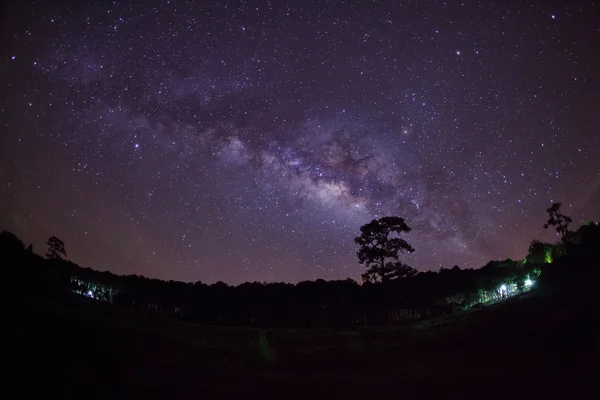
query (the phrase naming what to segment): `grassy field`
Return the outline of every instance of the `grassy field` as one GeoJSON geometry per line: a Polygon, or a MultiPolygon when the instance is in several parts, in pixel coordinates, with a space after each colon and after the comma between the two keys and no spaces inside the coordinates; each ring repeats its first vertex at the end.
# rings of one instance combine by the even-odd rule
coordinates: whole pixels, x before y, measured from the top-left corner
{"type": "Polygon", "coordinates": [[[376,327],[347,330],[265,330],[203,326],[120,309],[55,288],[35,285],[25,288],[5,283],[2,292],[2,314],[4,337],[3,361],[9,374],[4,376],[17,388],[18,398],[82,398],[304,398],[308,397],[363,398],[385,397],[426,398],[596,398],[591,391],[597,371],[600,352],[600,311],[595,296],[572,295],[567,293],[535,294],[513,299],[476,312],[402,326],[376,327]]]}

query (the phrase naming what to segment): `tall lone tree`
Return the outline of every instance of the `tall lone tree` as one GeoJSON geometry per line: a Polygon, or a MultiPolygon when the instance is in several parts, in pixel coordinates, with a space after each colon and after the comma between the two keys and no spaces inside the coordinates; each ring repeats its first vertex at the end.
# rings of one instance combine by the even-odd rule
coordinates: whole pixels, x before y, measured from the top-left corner
{"type": "Polygon", "coordinates": [[[568,228],[572,220],[570,217],[565,215],[561,213],[561,203],[554,203],[546,210],[549,216],[548,221],[544,224],[544,228],[554,227],[557,233],[561,234],[562,243],[566,243],[569,232],[568,228]]]}
{"type": "Polygon", "coordinates": [[[411,253],[415,250],[408,242],[398,235],[410,232],[411,228],[406,223],[403,218],[395,216],[390,216],[374,220],[360,227],[361,235],[353,240],[360,246],[357,254],[359,263],[365,265],[367,269],[362,275],[363,281],[370,282],[380,281],[385,282],[393,279],[413,276],[416,274],[416,270],[398,260],[400,253],[411,253]]]}
{"type": "Polygon", "coordinates": [[[66,252],[64,242],[55,236],[51,236],[48,240],[46,244],[49,246],[46,255],[47,259],[61,259],[66,256],[66,252]]]}

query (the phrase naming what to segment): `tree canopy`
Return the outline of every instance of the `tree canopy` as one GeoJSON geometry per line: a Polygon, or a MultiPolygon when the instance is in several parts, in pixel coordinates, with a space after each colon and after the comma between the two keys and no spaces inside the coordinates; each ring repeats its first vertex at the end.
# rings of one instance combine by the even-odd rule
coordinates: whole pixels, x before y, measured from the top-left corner
{"type": "Polygon", "coordinates": [[[406,240],[398,235],[410,232],[411,228],[406,223],[403,218],[395,216],[390,216],[374,220],[360,227],[361,235],[353,239],[360,247],[357,253],[359,263],[365,265],[367,269],[362,275],[363,280],[369,282],[380,281],[384,282],[398,278],[409,277],[415,276],[417,271],[413,268],[399,261],[399,253],[411,253],[415,250],[406,240]]]}
{"type": "Polygon", "coordinates": [[[51,236],[48,240],[46,244],[49,246],[46,255],[47,259],[61,259],[66,256],[66,252],[64,242],[55,236],[51,236]]]}
{"type": "Polygon", "coordinates": [[[548,221],[544,225],[545,230],[550,227],[555,228],[556,232],[560,234],[563,242],[567,242],[566,241],[569,231],[568,229],[569,225],[572,221],[571,217],[562,214],[561,209],[562,204],[560,202],[554,203],[546,210],[549,216],[548,221]]]}

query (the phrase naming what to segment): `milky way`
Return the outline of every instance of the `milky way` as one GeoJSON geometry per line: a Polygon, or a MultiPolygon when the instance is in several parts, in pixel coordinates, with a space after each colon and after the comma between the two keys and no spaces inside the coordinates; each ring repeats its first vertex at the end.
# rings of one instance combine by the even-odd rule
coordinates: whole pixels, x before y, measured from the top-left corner
{"type": "Polygon", "coordinates": [[[144,4],[59,2],[6,5],[2,13],[1,80],[0,227],[14,232],[43,254],[45,238],[53,234],[64,240],[69,258],[85,267],[187,281],[226,282],[359,278],[362,268],[356,260],[354,239],[363,223],[387,215],[401,215],[414,230],[405,237],[417,250],[405,260],[420,270],[454,266],[479,267],[491,259],[523,258],[531,238],[553,240],[555,235],[542,229],[546,209],[553,200],[561,200],[576,222],[600,218],[600,120],[600,53],[599,6],[589,2],[464,2],[268,1],[236,2],[148,1],[144,4]]]}

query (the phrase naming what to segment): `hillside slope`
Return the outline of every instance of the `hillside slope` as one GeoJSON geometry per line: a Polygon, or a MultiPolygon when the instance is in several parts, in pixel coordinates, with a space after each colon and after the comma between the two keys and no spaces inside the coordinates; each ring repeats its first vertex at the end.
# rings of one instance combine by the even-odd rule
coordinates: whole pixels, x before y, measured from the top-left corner
{"type": "Polygon", "coordinates": [[[543,294],[514,299],[474,313],[406,326],[355,330],[275,330],[263,332],[267,342],[261,341],[261,332],[255,329],[226,328],[189,324],[121,309],[30,280],[25,288],[16,276],[2,276],[2,316],[5,335],[3,361],[10,371],[10,380],[24,397],[103,398],[113,397],[142,398],[255,397],[300,398],[308,395],[362,398],[377,396],[442,397],[484,396],[494,398],[543,396],[589,398],[600,352],[598,300],[591,296],[565,293],[543,294]],[[265,351],[274,357],[264,357],[265,351]]]}

